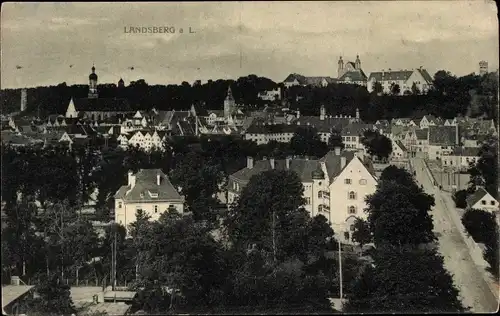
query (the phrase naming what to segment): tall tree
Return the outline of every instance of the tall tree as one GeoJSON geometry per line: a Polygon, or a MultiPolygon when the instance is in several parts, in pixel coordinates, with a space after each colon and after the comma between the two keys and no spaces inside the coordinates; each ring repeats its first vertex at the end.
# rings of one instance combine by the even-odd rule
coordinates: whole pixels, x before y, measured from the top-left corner
{"type": "Polygon", "coordinates": [[[392,151],[392,143],[390,139],[383,135],[375,131],[369,130],[365,130],[362,137],[361,142],[365,147],[370,155],[376,156],[380,159],[387,159],[392,151]]]}
{"type": "Polygon", "coordinates": [[[27,314],[35,313],[40,313],[44,315],[54,316],[59,315],[69,315],[76,313],[76,309],[71,298],[70,287],[64,284],[54,276],[38,286],[36,290],[39,296],[37,298],[29,299],[27,303],[21,308],[27,311],[27,314]]]}
{"type": "Polygon", "coordinates": [[[334,129],[332,129],[329,138],[328,143],[328,147],[331,151],[332,150],[336,147],[341,147],[339,148],[343,149],[345,148],[345,144],[343,143],[341,134],[338,130],[334,129]]]}
{"type": "Polygon", "coordinates": [[[290,141],[290,147],[295,155],[316,157],[320,157],[325,155],[328,150],[327,145],[323,142],[322,142],[316,129],[312,127],[307,126],[298,128],[293,136],[290,141]]]}
{"type": "Polygon", "coordinates": [[[354,223],[354,230],[352,236],[352,240],[355,242],[359,243],[361,247],[366,244],[371,243],[373,239],[370,229],[369,225],[365,220],[358,218],[354,223]]]}

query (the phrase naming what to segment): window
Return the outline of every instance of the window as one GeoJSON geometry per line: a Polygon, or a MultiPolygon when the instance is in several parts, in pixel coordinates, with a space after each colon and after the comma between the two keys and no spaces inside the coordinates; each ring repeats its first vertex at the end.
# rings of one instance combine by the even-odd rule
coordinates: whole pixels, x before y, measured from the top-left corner
{"type": "Polygon", "coordinates": [[[495,205],[495,201],[490,201],[490,203],[493,207],[495,205]]]}
{"type": "Polygon", "coordinates": [[[304,198],[306,199],[306,204],[309,205],[311,204],[311,199],[308,197],[304,198]]]}
{"type": "Polygon", "coordinates": [[[482,205],[486,205],[486,201],[484,200],[480,201],[482,202],[482,205]]]}
{"type": "Polygon", "coordinates": [[[350,231],[354,231],[354,226],[356,225],[352,224],[350,226],[350,231]]]}
{"type": "Polygon", "coordinates": [[[348,195],[348,198],[351,200],[355,200],[356,198],[356,193],[354,191],[350,191],[348,195]]]}
{"type": "Polygon", "coordinates": [[[158,206],[156,205],[155,204],[154,209],[155,213],[159,212],[158,211],[158,206]]]}
{"type": "Polygon", "coordinates": [[[360,179],[359,182],[360,185],[366,185],[367,184],[367,180],[365,179],[360,179]]]}
{"type": "Polygon", "coordinates": [[[119,202],[118,204],[118,208],[122,208],[122,202],[119,202]]]}
{"type": "Polygon", "coordinates": [[[324,192],[320,191],[318,193],[318,198],[323,198],[323,194],[322,193],[324,192]]]}
{"type": "Polygon", "coordinates": [[[351,179],[345,179],[344,182],[346,184],[351,184],[352,183],[351,179]]]}
{"type": "Polygon", "coordinates": [[[349,206],[348,209],[348,213],[351,214],[356,214],[356,207],[354,206],[349,206]]]}

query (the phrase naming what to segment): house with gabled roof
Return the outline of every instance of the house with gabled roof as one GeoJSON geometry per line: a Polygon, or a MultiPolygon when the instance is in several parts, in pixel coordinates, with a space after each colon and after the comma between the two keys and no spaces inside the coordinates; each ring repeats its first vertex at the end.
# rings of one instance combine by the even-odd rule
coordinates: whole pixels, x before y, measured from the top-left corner
{"type": "MultiPolygon", "coordinates": [[[[430,126],[435,126],[439,124],[440,122],[440,120],[434,116],[432,115],[424,115],[420,121],[419,126],[422,129],[426,129],[430,126]]],[[[452,126],[451,124],[448,126],[452,126]]]]}
{"type": "Polygon", "coordinates": [[[452,153],[454,148],[460,144],[460,135],[458,126],[429,126],[428,130],[429,132],[428,136],[429,142],[427,154],[427,157],[432,160],[441,160],[442,155],[448,155],[452,153]]]}
{"type": "Polygon", "coordinates": [[[480,158],[480,153],[479,155],[480,148],[476,147],[466,147],[458,146],[452,149],[454,150],[448,155],[442,155],[441,159],[443,166],[450,167],[459,170],[467,170],[471,164],[475,164],[480,158]]]}
{"type": "Polygon", "coordinates": [[[182,214],[184,211],[184,205],[185,199],[171,183],[167,175],[163,173],[161,169],[141,169],[136,173],[128,172],[128,183],[119,189],[114,196],[115,202],[115,221],[128,229],[130,224],[136,221],[136,211],[143,210],[146,214],[150,215],[152,220],[158,220],[162,213],[168,212],[173,209],[182,214]]]}
{"type": "Polygon", "coordinates": [[[392,141],[392,152],[390,156],[391,161],[392,160],[403,160],[408,158],[408,150],[404,144],[399,140],[394,141],[393,139],[392,141]]]}
{"type": "Polygon", "coordinates": [[[434,81],[425,68],[420,67],[418,69],[394,71],[390,69],[387,71],[383,70],[378,72],[372,72],[369,77],[367,87],[369,92],[373,92],[375,83],[380,83],[384,93],[391,93],[392,85],[399,85],[400,89],[400,95],[405,95],[405,93],[412,92],[412,88],[414,84],[421,93],[427,93],[434,81]]]}
{"type": "Polygon", "coordinates": [[[279,160],[273,158],[256,161],[251,157],[247,157],[247,166],[229,176],[227,189],[228,193],[228,204],[233,203],[253,176],[269,170],[289,170],[295,172],[301,179],[304,189],[304,197],[307,203],[303,206],[311,216],[322,215],[328,219],[337,235],[337,238],[350,242],[352,237],[353,225],[357,218],[367,218],[363,210],[366,206],[365,197],[375,192],[377,181],[372,163],[368,158],[360,156],[352,151],[343,151],[338,147],[318,160],[311,160],[307,158],[290,158],[279,160]]]}
{"type": "Polygon", "coordinates": [[[326,76],[322,77],[309,77],[301,75],[296,73],[291,73],[293,74],[288,75],[286,79],[282,83],[287,87],[295,86],[297,85],[306,86],[310,85],[316,87],[325,87],[329,84],[338,82],[335,78],[326,76]]]}
{"type": "Polygon", "coordinates": [[[467,209],[479,209],[484,211],[493,213],[498,215],[499,211],[499,202],[489,193],[482,187],[478,187],[478,189],[472,194],[468,196],[467,200],[467,209]]]}

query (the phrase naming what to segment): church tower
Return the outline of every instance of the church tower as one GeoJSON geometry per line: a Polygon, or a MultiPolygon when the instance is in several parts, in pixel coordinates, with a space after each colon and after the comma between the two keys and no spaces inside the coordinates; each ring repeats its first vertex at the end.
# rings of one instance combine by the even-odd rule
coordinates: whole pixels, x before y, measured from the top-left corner
{"type": "Polygon", "coordinates": [[[344,63],[342,59],[342,56],[340,56],[338,63],[338,76],[336,77],[340,78],[343,75],[344,63]]]}
{"type": "Polygon", "coordinates": [[[229,86],[226,98],[224,101],[224,117],[227,118],[233,113],[235,106],[235,101],[233,96],[232,93],[231,87],[229,86]]]}
{"type": "Polygon", "coordinates": [[[92,73],[89,76],[89,90],[88,97],[89,99],[98,97],[97,88],[97,83],[98,77],[95,73],[95,68],[93,65],[92,69],[92,73]]]}
{"type": "Polygon", "coordinates": [[[356,70],[360,70],[361,68],[361,62],[359,56],[360,55],[357,55],[355,63],[355,68],[356,70]]]}
{"type": "Polygon", "coordinates": [[[120,78],[120,80],[118,82],[118,88],[123,88],[124,86],[124,82],[122,78],[120,78]]]}

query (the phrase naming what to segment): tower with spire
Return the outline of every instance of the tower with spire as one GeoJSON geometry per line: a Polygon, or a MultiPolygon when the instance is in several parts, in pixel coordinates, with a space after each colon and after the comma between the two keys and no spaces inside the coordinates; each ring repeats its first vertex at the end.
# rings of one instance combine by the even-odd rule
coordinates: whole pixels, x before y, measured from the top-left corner
{"type": "Polygon", "coordinates": [[[232,114],[235,108],[235,100],[232,94],[232,91],[230,85],[228,88],[227,95],[224,101],[224,117],[227,118],[232,114]]]}
{"type": "Polygon", "coordinates": [[[340,56],[338,63],[338,76],[336,77],[340,78],[343,75],[344,71],[344,63],[342,59],[342,56],[340,56]]]}
{"type": "Polygon", "coordinates": [[[361,69],[361,62],[358,54],[355,61],[355,69],[361,69]]]}
{"type": "Polygon", "coordinates": [[[124,82],[122,78],[120,78],[120,80],[118,82],[118,88],[123,88],[124,86],[124,82]]]}
{"type": "Polygon", "coordinates": [[[88,98],[90,99],[97,98],[98,96],[97,89],[97,85],[98,77],[95,73],[95,66],[93,65],[91,69],[92,69],[92,72],[89,76],[89,89],[88,98]]]}

